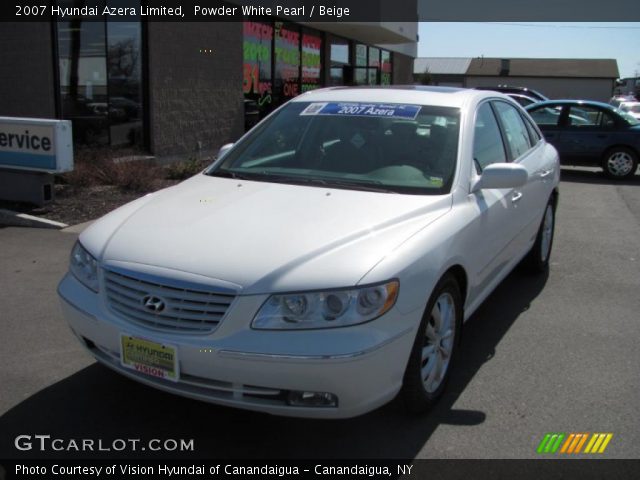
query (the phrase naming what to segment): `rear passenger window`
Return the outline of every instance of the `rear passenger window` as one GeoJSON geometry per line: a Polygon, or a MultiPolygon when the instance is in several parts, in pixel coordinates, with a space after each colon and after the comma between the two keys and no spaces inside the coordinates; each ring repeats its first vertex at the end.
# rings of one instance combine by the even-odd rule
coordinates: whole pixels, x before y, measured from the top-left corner
{"type": "Polygon", "coordinates": [[[529,110],[529,114],[538,125],[551,126],[557,126],[562,116],[562,106],[554,106],[550,107],[540,107],[535,109],[529,110]]]}
{"type": "Polygon", "coordinates": [[[611,115],[607,112],[597,108],[585,105],[579,106],[581,107],[571,106],[568,118],[570,127],[611,127],[615,126],[615,122],[611,115]]]}
{"type": "Polygon", "coordinates": [[[484,103],[479,109],[476,117],[476,121],[474,133],[474,145],[473,154],[477,172],[481,173],[486,166],[493,163],[506,162],[506,157],[503,142],[498,124],[492,109],[489,103],[484,103]]]}
{"type": "Polygon", "coordinates": [[[523,117],[525,121],[526,126],[529,133],[530,140],[532,145],[535,146],[541,139],[540,135],[536,129],[533,125],[533,123],[527,118],[523,117]]]}
{"type": "Polygon", "coordinates": [[[503,128],[511,155],[511,160],[516,159],[522,155],[531,148],[529,133],[521,116],[517,109],[511,105],[504,102],[497,101],[494,103],[503,128]]]}

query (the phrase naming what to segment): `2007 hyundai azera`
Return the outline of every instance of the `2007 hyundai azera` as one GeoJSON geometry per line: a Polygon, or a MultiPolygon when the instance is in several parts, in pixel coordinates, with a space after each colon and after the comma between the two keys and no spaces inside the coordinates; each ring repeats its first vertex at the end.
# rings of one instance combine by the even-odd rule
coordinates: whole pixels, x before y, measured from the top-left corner
{"type": "Polygon", "coordinates": [[[463,323],[499,283],[521,260],[537,271],[547,268],[552,245],[559,178],[558,156],[523,109],[507,97],[497,92],[429,87],[386,88],[328,88],[300,95],[274,112],[232,146],[223,147],[217,160],[206,171],[170,188],[146,196],[115,210],[83,231],[72,251],[69,272],[58,286],[63,310],[75,334],[98,361],[133,379],[169,392],[219,404],[285,415],[332,418],[350,417],[365,413],[400,395],[411,411],[425,411],[443,393],[463,323]]]}

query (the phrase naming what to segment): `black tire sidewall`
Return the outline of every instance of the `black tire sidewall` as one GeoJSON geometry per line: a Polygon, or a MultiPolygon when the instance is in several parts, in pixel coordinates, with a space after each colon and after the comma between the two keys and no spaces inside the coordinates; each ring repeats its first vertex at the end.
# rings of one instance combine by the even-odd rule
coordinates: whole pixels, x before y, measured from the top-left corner
{"type": "Polygon", "coordinates": [[[552,199],[545,208],[543,217],[538,234],[536,241],[537,249],[536,247],[537,259],[540,269],[544,269],[548,267],[551,255],[555,233],[556,215],[552,199]],[[552,226],[551,235],[548,252],[545,259],[543,261],[542,254],[542,245],[544,226],[546,215],[548,209],[551,209],[552,221],[552,226]]]}
{"type": "Polygon", "coordinates": [[[457,280],[452,274],[445,274],[434,289],[423,315],[414,342],[405,373],[401,394],[408,410],[415,412],[420,412],[428,410],[444,392],[453,366],[456,358],[462,325],[463,311],[462,298],[457,280]],[[422,349],[427,325],[430,319],[431,312],[438,297],[445,292],[451,294],[454,302],[456,317],[456,321],[452,351],[447,370],[439,387],[433,392],[427,392],[424,386],[421,373],[422,367],[422,349]]]}

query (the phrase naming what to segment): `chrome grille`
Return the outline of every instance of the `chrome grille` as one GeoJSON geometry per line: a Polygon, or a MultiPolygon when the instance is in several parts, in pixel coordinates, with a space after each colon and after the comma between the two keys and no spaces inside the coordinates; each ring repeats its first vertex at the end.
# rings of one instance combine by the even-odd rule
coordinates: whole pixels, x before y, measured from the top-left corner
{"type": "Polygon", "coordinates": [[[212,331],[220,322],[234,298],[232,294],[208,291],[206,286],[195,288],[191,285],[186,288],[181,288],[178,283],[160,280],[152,281],[141,275],[139,279],[133,274],[125,274],[111,270],[105,270],[104,276],[107,302],[110,309],[116,314],[130,322],[162,331],[192,333],[207,333],[212,331]],[[151,297],[161,301],[163,305],[161,312],[145,307],[145,301],[151,297]]]}

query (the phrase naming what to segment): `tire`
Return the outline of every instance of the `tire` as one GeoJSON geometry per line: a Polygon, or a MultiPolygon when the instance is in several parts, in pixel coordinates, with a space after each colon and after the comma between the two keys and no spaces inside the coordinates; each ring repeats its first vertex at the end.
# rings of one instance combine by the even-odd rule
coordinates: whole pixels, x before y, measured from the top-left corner
{"type": "Polygon", "coordinates": [[[523,264],[531,271],[538,273],[543,273],[548,269],[551,252],[553,244],[555,225],[555,203],[552,197],[547,204],[542,219],[536,238],[534,245],[525,258],[523,264]]]}
{"type": "Polygon", "coordinates": [[[428,303],[415,339],[404,376],[402,389],[400,394],[407,410],[413,413],[421,413],[430,409],[443,393],[450,374],[451,365],[455,358],[462,324],[462,299],[459,286],[453,274],[446,274],[438,283],[434,289],[428,303]],[[437,313],[440,313],[440,327],[438,328],[437,313]],[[434,344],[440,345],[439,349],[434,344]]]}
{"type": "Polygon", "coordinates": [[[607,151],[603,157],[602,163],[602,167],[606,176],[613,179],[623,179],[631,177],[635,174],[638,166],[638,156],[636,152],[626,147],[613,147],[607,151]]]}

